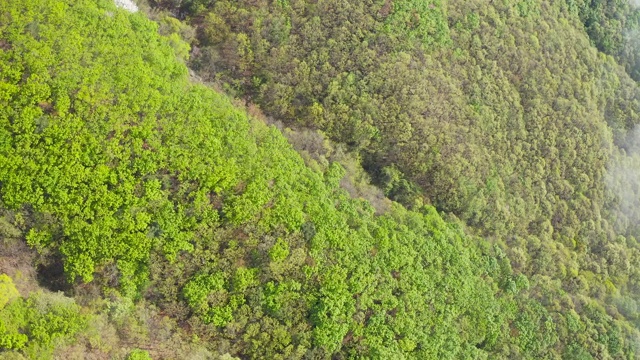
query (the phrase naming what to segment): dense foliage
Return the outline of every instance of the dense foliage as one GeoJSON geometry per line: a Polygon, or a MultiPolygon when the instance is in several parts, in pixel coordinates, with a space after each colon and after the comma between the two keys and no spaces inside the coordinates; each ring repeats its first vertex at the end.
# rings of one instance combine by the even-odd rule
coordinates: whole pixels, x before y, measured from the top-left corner
{"type": "Polygon", "coordinates": [[[314,2],[301,0],[284,2],[247,1],[183,2],[154,2],[157,7],[172,9],[198,30],[192,64],[205,79],[221,82],[226,89],[261,105],[267,114],[291,125],[322,129],[332,140],[348,144],[386,194],[410,207],[424,202],[434,204],[438,210],[453,213],[480,234],[504,249],[516,269],[528,275],[539,290],[533,293],[549,309],[581,308],[574,303],[582,296],[598,300],[611,317],[636,322],[636,315],[623,304],[634,306],[638,293],[637,204],[637,164],[627,134],[639,121],[637,75],[637,9],[628,1],[504,2],[491,3],[467,1],[434,2],[424,9],[418,2],[361,1],[348,3],[330,0],[314,2]],[[425,36],[418,38],[411,33],[424,23],[433,24],[419,32],[425,36]],[[570,293],[572,304],[561,298],[570,293]],[[414,17],[404,17],[408,8],[414,17]]]}
{"type": "MultiPolygon", "coordinates": [[[[350,198],[338,185],[345,171],[335,163],[322,173],[309,169],[276,129],[249,119],[223,96],[200,85],[188,85],[185,67],[176,60],[169,40],[156,35],[157,26],[140,15],[130,15],[102,2],[99,7],[88,1],[67,5],[59,1],[13,2],[3,5],[3,45],[2,60],[3,95],[0,176],[3,204],[19,218],[29,245],[61,255],[68,281],[88,282],[95,279],[132,297],[142,291],[176,317],[195,315],[194,322],[211,347],[255,358],[351,356],[358,354],[379,357],[477,357],[504,344],[509,319],[515,317],[517,285],[501,300],[496,299],[500,283],[512,275],[497,259],[479,252],[457,227],[445,223],[430,206],[411,213],[397,205],[385,216],[376,216],[368,203],[350,198]]],[[[539,316],[526,326],[538,326],[539,316]]]]}
{"type": "MultiPolygon", "coordinates": [[[[127,337],[136,326],[133,305],[156,307],[215,358],[287,359],[362,358],[397,359],[568,358],[634,358],[640,351],[636,297],[640,294],[637,207],[637,188],[620,176],[640,167],[631,129],[638,121],[639,90],[624,68],[592,46],[608,42],[585,30],[586,7],[565,2],[381,1],[158,1],[155,5],[186,18],[186,24],[158,11],[150,13],[157,22],[115,8],[111,1],[11,0],[0,4],[0,238],[8,244],[18,238],[37,250],[43,268],[62,263],[67,293],[82,300],[84,308],[67,298],[44,293],[21,296],[8,276],[0,274],[0,352],[36,358],[67,345],[92,326],[86,317],[107,318],[127,337]],[[308,143],[301,157],[278,129],[247,113],[240,104],[188,77],[188,58],[202,77],[230,93],[258,103],[267,114],[290,125],[322,130],[332,141],[346,144],[388,196],[405,204],[378,208],[342,188],[346,168],[321,156],[308,143]]],[[[125,353],[117,355],[104,344],[95,351],[129,359],[181,357],[175,349],[146,347],[144,336],[132,336],[125,353]]],[[[311,135],[287,131],[291,144],[311,135]]]]}
{"type": "Polygon", "coordinates": [[[52,352],[55,343],[73,340],[74,335],[86,328],[86,318],[80,313],[80,309],[71,299],[60,296],[52,296],[41,293],[33,294],[26,299],[19,296],[11,278],[4,274],[0,278],[0,290],[2,290],[6,300],[0,303],[0,349],[12,350],[14,354],[19,351],[31,358],[43,359],[52,357],[52,352]]]}
{"type": "Polygon", "coordinates": [[[625,67],[630,76],[637,81],[640,80],[640,65],[639,61],[640,47],[637,39],[640,29],[640,12],[637,7],[638,3],[634,1],[615,0],[599,1],[570,0],[566,3],[573,12],[578,13],[585,30],[594,46],[599,50],[616,58],[621,65],[625,67]]]}

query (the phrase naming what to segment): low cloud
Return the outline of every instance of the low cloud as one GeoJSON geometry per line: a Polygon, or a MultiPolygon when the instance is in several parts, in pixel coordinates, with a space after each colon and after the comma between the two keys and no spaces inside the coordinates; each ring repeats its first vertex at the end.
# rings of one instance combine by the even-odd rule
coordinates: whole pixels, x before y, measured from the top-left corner
{"type": "Polygon", "coordinates": [[[621,151],[613,156],[607,170],[606,181],[607,190],[615,197],[614,216],[619,231],[626,232],[638,230],[640,222],[640,126],[637,126],[628,133],[621,147],[621,151]]]}

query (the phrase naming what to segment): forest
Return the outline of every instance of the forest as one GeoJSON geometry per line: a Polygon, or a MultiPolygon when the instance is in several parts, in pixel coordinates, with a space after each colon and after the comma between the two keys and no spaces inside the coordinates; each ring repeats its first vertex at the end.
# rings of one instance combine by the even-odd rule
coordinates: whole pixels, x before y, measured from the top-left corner
{"type": "Polygon", "coordinates": [[[135,7],[111,0],[6,0],[0,2],[0,359],[346,359],[637,359],[640,355],[640,9],[629,0],[516,0],[510,1],[448,0],[139,0],[135,7]]]}

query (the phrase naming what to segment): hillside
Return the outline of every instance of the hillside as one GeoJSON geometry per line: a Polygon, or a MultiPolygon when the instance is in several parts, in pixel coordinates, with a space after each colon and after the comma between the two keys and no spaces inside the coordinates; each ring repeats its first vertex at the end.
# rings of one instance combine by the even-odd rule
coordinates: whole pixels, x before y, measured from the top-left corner
{"type": "MultiPolygon", "coordinates": [[[[632,129],[638,122],[638,88],[619,48],[598,45],[627,27],[626,22],[598,39],[586,24],[591,14],[564,2],[521,1],[513,5],[467,2],[201,1],[138,3],[143,12],[129,13],[110,1],[8,0],[0,8],[0,358],[19,358],[404,359],[634,359],[640,351],[637,299],[640,294],[637,199],[640,158],[632,129]],[[368,177],[395,203],[381,198],[367,182],[368,177]],[[199,76],[189,76],[188,64],[199,76]]],[[[626,6],[623,18],[631,20],[633,9],[626,6]]]]}

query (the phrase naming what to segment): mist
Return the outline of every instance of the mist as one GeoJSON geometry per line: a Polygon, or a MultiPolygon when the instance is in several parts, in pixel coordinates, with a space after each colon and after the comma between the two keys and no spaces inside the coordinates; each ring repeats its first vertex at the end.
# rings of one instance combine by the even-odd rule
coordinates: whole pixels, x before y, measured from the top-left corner
{"type": "Polygon", "coordinates": [[[620,153],[612,155],[607,171],[606,178],[606,187],[610,194],[614,196],[614,212],[617,230],[623,233],[628,233],[639,228],[640,218],[640,125],[629,131],[620,147],[620,153]]]}

